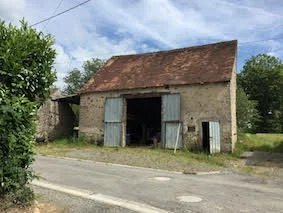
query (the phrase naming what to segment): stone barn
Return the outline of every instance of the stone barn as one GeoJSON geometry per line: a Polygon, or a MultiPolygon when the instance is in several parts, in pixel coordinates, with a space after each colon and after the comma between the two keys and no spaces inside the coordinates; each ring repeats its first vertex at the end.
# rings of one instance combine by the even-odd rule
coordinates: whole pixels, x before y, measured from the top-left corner
{"type": "Polygon", "coordinates": [[[203,150],[213,153],[220,152],[232,152],[237,139],[236,118],[236,74],[237,52],[237,41],[230,41],[173,50],[131,55],[114,56],[108,60],[101,70],[83,86],[80,92],[80,107],[79,134],[93,139],[105,146],[158,146],[171,149],[180,148],[203,150]]]}
{"type": "Polygon", "coordinates": [[[55,90],[50,94],[50,98],[39,108],[37,112],[36,127],[36,140],[39,142],[46,142],[65,137],[69,137],[73,135],[74,124],[75,118],[75,114],[74,114],[70,104],[79,104],[79,96],[77,95],[63,96],[59,90],[55,90]]]}

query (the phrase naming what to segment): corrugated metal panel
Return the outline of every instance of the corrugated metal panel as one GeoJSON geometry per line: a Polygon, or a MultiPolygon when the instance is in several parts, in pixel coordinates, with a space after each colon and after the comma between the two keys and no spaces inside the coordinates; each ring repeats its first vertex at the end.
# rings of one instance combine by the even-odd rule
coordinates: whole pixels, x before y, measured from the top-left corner
{"type": "MultiPolygon", "coordinates": [[[[170,148],[174,148],[176,143],[178,127],[180,123],[180,94],[168,94],[162,96],[162,143],[163,147],[170,148]]],[[[177,148],[179,148],[182,146],[181,127],[180,129],[180,133],[178,141],[177,148]]]]}
{"type": "Polygon", "coordinates": [[[165,121],[179,121],[180,119],[180,94],[170,94],[166,95],[163,95],[162,98],[162,109],[163,113],[162,120],[165,121]]]}
{"type": "Polygon", "coordinates": [[[104,145],[107,146],[119,146],[121,143],[121,130],[122,126],[121,122],[122,116],[122,110],[123,102],[122,98],[107,98],[105,104],[105,114],[104,135],[104,145]]]}
{"type": "Polygon", "coordinates": [[[123,102],[122,98],[118,98],[114,97],[116,98],[108,98],[106,99],[105,108],[105,122],[121,122],[122,114],[122,106],[123,102]]]}
{"type": "Polygon", "coordinates": [[[209,139],[210,143],[210,153],[219,153],[220,151],[220,127],[219,122],[209,122],[209,129],[210,141],[209,139]]]}
{"type": "Polygon", "coordinates": [[[177,144],[176,148],[178,148],[182,147],[182,137],[181,130],[182,130],[180,125],[182,124],[180,123],[176,123],[171,122],[173,123],[166,123],[165,126],[165,132],[166,130],[165,137],[166,143],[165,148],[175,148],[175,146],[177,139],[177,134],[179,133],[178,143],[177,144]]]}
{"type": "Polygon", "coordinates": [[[112,122],[114,123],[108,122],[110,123],[105,123],[104,136],[104,145],[107,146],[111,146],[111,147],[115,146],[119,146],[121,143],[121,123],[117,122],[112,122]]]}

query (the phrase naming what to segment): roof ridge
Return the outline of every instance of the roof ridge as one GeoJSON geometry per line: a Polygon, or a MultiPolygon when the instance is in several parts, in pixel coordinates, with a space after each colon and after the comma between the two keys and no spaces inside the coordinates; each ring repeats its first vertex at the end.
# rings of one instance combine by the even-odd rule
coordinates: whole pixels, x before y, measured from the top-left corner
{"type": "Polygon", "coordinates": [[[231,40],[219,42],[214,43],[204,44],[194,46],[179,48],[166,50],[162,50],[151,52],[139,53],[135,54],[117,55],[112,56],[110,59],[129,56],[136,56],[147,55],[151,55],[165,53],[179,52],[185,50],[191,50],[201,48],[217,45],[221,45],[229,43],[235,43],[239,42],[235,39],[233,40],[231,40]]]}

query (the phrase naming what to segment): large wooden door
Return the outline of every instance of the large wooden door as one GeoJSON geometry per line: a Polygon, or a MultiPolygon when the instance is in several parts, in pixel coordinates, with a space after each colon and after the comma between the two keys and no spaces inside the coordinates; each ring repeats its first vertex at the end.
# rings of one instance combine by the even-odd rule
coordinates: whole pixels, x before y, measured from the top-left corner
{"type": "Polygon", "coordinates": [[[114,97],[116,98],[107,98],[105,104],[105,109],[104,130],[104,145],[107,146],[117,146],[121,145],[122,119],[123,99],[119,97],[119,98],[114,97]]]}
{"type": "Polygon", "coordinates": [[[180,115],[180,94],[167,94],[162,96],[162,143],[163,147],[168,148],[175,148],[175,146],[178,148],[182,147],[182,133],[181,135],[182,129],[180,115]]]}

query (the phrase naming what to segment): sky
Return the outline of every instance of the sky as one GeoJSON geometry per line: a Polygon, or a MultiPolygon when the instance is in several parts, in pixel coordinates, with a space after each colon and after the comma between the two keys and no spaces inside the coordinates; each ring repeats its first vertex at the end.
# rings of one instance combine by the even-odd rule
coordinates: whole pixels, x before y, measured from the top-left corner
{"type": "MultiPolygon", "coordinates": [[[[278,0],[92,0],[84,5],[46,22],[34,26],[39,30],[54,36],[57,55],[54,66],[58,78],[56,84],[60,89],[64,87],[63,79],[71,68],[81,68],[84,61],[93,58],[107,59],[114,55],[130,54],[172,49],[236,39],[238,40],[238,63],[237,70],[240,71],[244,63],[249,57],[261,53],[266,53],[283,59],[283,0],[278,0]]],[[[85,0],[0,0],[0,19],[10,23],[18,25],[20,20],[24,17],[30,25],[78,4],[85,0]]]]}

